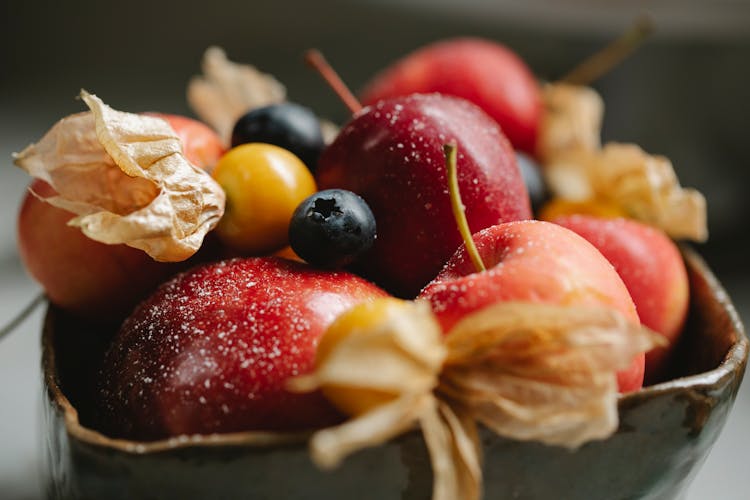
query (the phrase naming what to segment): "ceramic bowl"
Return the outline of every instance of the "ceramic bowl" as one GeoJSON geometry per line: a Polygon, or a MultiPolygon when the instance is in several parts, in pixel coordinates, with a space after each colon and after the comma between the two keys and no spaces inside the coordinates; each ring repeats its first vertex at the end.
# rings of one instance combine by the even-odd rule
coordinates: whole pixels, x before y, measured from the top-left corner
{"type": "MultiPolygon", "coordinates": [[[[122,499],[142,498],[177,499],[193,498],[228,499],[430,499],[432,477],[430,464],[420,433],[410,432],[384,445],[358,452],[333,472],[322,472],[309,460],[304,435],[290,435],[287,442],[271,444],[262,433],[186,437],[147,443],[111,439],[96,430],[90,390],[105,344],[98,327],[77,322],[52,306],[48,311],[43,333],[47,491],[50,498],[122,499]]],[[[576,451],[502,439],[483,431],[485,499],[674,499],[682,496],[717,438],[733,405],[747,362],[748,341],[728,296],[698,255],[687,249],[684,253],[689,272],[692,303],[687,327],[673,360],[671,380],[619,397],[619,430],[608,439],[587,444],[576,451]]]]}

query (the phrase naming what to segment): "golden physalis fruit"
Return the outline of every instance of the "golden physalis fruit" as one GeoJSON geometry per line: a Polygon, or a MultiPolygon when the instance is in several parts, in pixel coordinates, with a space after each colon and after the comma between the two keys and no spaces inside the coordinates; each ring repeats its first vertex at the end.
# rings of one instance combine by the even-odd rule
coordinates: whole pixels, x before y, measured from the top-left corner
{"type": "Polygon", "coordinates": [[[291,217],[298,204],[317,190],[313,176],[302,161],[289,151],[273,145],[258,143],[242,144],[231,150],[221,158],[211,175],[226,192],[227,202],[226,211],[217,228],[217,233],[225,244],[247,255],[263,255],[288,245],[288,228],[291,217]]]}
{"type": "MultiPolygon", "coordinates": [[[[388,323],[396,314],[405,312],[410,303],[405,301],[393,298],[386,298],[360,304],[339,316],[323,335],[318,346],[316,358],[316,367],[326,362],[337,345],[346,337],[371,330],[380,326],[387,328],[388,323]]],[[[373,388],[365,391],[361,388],[352,388],[341,385],[325,385],[321,387],[324,394],[338,409],[347,414],[354,416],[362,414],[376,407],[389,402],[396,398],[399,394],[373,388]]]]}
{"type": "Polygon", "coordinates": [[[583,201],[568,200],[561,198],[555,198],[543,205],[538,214],[538,220],[552,221],[559,217],[569,215],[587,215],[604,218],[612,218],[627,217],[627,213],[619,206],[606,200],[594,199],[583,201]]]}

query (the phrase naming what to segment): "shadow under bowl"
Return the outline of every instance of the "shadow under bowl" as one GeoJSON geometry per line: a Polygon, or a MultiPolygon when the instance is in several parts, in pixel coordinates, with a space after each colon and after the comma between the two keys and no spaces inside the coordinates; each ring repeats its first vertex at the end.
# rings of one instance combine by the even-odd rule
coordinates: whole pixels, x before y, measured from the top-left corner
{"type": "MultiPolygon", "coordinates": [[[[413,431],[381,446],[363,450],[348,458],[338,469],[326,472],[319,469],[309,460],[305,435],[290,435],[282,442],[270,434],[253,432],[219,435],[182,437],[152,442],[136,442],[110,438],[97,431],[91,385],[106,345],[100,326],[83,323],[52,307],[48,310],[43,333],[43,354],[47,489],[49,498],[123,499],[138,498],[377,499],[429,499],[432,491],[432,471],[421,433],[413,431]]],[[[607,439],[586,444],[576,451],[504,439],[484,430],[482,434],[485,498],[544,499],[680,499],[719,435],[734,402],[747,363],[748,341],[731,301],[704,262],[688,248],[683,251],[690,278],[691,306],[687,326],[673,357],[670,380],[618,398],[620,424],[617,432],[607,439]]]]}

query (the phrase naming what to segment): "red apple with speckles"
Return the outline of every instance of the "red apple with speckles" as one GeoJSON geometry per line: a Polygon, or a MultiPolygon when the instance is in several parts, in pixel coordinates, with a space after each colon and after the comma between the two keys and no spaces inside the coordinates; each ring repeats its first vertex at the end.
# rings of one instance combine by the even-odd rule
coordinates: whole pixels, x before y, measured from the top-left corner
{"type": "MultiPolygon", "coordinates": [[[[119,321],[132,311],[136,304],[150,293],[162,282],[181,269],[181,265],[156,262],[142,251],[123,245],[107,245],[88,238],[77,228],[68,226],[67,222],[75,215],[70,212],[50,205],[29,192],[24,199],[19,214],[17,228],[19,254],[26,268],[33,278],[41,284],[50,301],[62,308],[79,316],[97,320],[119,321]]],[[[56,192],[46,183],[37,179],[30,185],[30,190],[42,197],[52,196],[56,192]]]]}
{"type": "MultiPolygon", "coordinates": [[[[421,292],[420,298],[428,300],[444,331],[448,332],[465,315],[495,303],[505,301],[524,301],[575,306],[607,307],[616,310],[635,323],[639,321],[634,304],[624,284],[612,266],[590,243],[573,232],[555,224],[538,221],[518,221],[490,227],[474,235],[474,240],[487,270],[477,273],[465,248],[461,247],[451,258],[439,275],[421,292]]],[[[633,362],[631,367],[618,373],[618,385],[621,392],[633,391],[643,386],[644,358],[641,354],[633,362]]]]}
{"type": "Polygon", "coordinates": [[[498,122],[515,148],[534,155],[542,109],[541,92],[538,84],[529,68],[515,53],[503,45],[492,41],[474,38],[458,38],[438,42],[424,47],[408,55],[375,77],[362,94],[363,104],[373,104],[379,100],[412,94],[437,92],[466,99],[477,105],[498,122]]]}
{"type": "Polygon", "coordinates": [[[383,101],[360,111],[341,131],[334,142],[323,152],[315,172],[319,189],[343,188],[361,195],[371,208],[378,226],[378,235],[374,246],[360,261],[357,271],[398,296],[412,298],[434,277],[462,242],[452,213],[447,185],[443,144],[455,142],[458,148],[457,166],[459,187],[471,230],[476,231],[502,222],[531,218],[529,198],[513,150],[497,124],[476,106],[462,99],[437,94],[415,95],[383,101]]]}
{"type": "Polygon", "coordinates": [[[193,119],[179,115],[152,112],[146,114],[164,119],[174,130],[182,141],[184,154],[191,163],[209,172],[215,165],[226,150],[220,138],[213,130],[203,123],[193,119]]]}
{"type": "Polygon", "coordinates": [[[683,328],[689,307],[689,283],[684,263],[678,248],[662,231],[636,221],[627,219],[606,219],[589,216],[575,215],[557,218],[553,222],[574,231],[594,245],[615,268],[630,292],[642,323],[665,337],[669,344],[646,353],[646,382],[656,382],[663,377],[671,350],[683,328]]]}
{"type": "Polygon", "coordinates": [[[316,428],[336,422],[341,418],[320,393],[294,394],[284,390],[288,378],[313,370],[318,339],[336,316],[358,303],[388,295],[372,284],[350,273],[318,270],[301,263],[278,258],[253,258],[224,261],[195,268],[164,284],[125,321],[105,357],[99,391],[105,428],[114,435],[146,440],[185,434],[223,433],[250,430],[288,430],[316,428]]]}

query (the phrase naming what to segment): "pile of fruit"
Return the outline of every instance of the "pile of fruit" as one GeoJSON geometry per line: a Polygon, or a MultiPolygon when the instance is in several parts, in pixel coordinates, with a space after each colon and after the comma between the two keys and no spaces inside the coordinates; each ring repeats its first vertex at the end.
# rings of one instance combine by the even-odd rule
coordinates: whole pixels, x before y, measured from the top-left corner
{"type": "MultiPolygon", "coordinates": [[[[501,44],[477,39],[453,39],[431,45],[409,55],[373,79],[358,100],[346,96],[354,117],[339,130],[304,106],[286,101],[282,84],[251,67],[230,62],[219,49],[208,49],[202,75],[191,82],[187,97],[204,122],[162,113],[134,114],[114,111],[92,95],[82,95],[91,111],[62,119],[45,137],[16,156],[16,163],[35,177],[19,216],[20,255],[54,305],[90,320],[123,321],[101,364],[97,395],[101,429],[110,436],[150,441],[171,436],[258,430],[285,431],[322,428],[379,410],[403,396],[402,390],[361,382],[383,370],[377,358],[346,343],[354,337],[391,329],[409,339],[409,326],[433,325],[442,337],[472,337],[466,325],[487,310],[504,317],[487,320],[493,326],[518,315],[513,347],[528,357],[497,356],[517,364],[513,406],[541,404],[528,396],[530,384],[546,385],[545,402],[555,401],[554,392],[596,385],[597,397],[638,390],[644,383],[663,379],[688,311],[688,280],[680,253],[670,237],[705,239],[705,205],[699,193],[681,188],[668,161],[627,145],[600,145],[601,101],[592,89],[559,83],[540,84],[520,58],[501,44]],[[580,339],[581,321],[563,321],[567,311],[614,311],[614,338],[626,358],[599,353],[612,363],[584,381],[595,361],[579,355],[572,339],[563,354],[591,367],[539,362],[542,349],[518,332],[532,332],[543,346],[556,332],[580,339]],[[335,366],[349,347],[360,356],[335,383],[323,383],[326,366],[335,366]],[[315,372],[319,382],[300,392],[305,376],[315,372]],[[650,331],[660,333],[662,347],[643,353],[658,342],[650,331]],[[545,327],[547,312],[561,321],[545,327]]],[[[430,361],[440,370],[442,356],[430,361]]]]}

